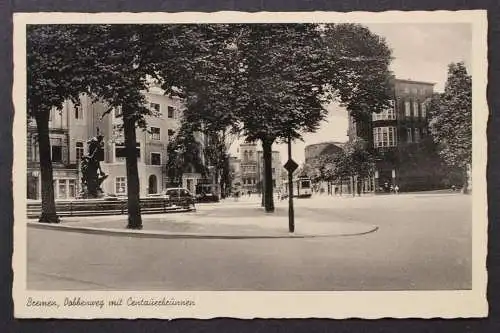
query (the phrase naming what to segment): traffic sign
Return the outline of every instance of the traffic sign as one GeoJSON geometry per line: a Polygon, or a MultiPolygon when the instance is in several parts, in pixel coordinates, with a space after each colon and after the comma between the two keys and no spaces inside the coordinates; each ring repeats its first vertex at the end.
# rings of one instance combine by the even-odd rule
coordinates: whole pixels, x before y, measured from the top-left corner
{"type": "Polygon", "coordinates": [[[292,173],[298,168],[298,164],[294,161],[291,159],[290,159],[284,164],[284,168],[289,172],[292,173]]]}

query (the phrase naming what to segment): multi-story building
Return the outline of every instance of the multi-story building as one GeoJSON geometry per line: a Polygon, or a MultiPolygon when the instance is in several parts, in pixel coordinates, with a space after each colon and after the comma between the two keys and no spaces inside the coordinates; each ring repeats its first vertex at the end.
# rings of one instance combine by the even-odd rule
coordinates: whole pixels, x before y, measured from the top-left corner
{"type": "MultiPolygon", "coordinates": [[[[52,110],[49,124],[54,174],[55,197],[58,199],[75,198],[78,194],[80,187],[79,164],[82,156],[87,153],[87,140],[99,134],[104,135],[104,159],[101,163],[101,170],[109,176],[101,186],[104,192],[120,195],[125,195],[127,191],[124,138],[122,128],[122,120],[120,116],[121,109],[109,110],[108,106],[99,102],[92,102],[90,98],[82,95],[80,106],[75,107],[71,101],[66,101],[61,111],[52,110]]],[[[167,144],[175,138],[175,134],[179,127],[183,104],[181,100],[167,96],[158,88],[152,87],[145,95],[150,108],[155,112],[157,116],[148,116],[146,120],[147,130],[137,128],[137,148],[138,168],[141,196],[160,192],[169,185],[166,175],[167,151],[167,144]]],[[[40,199],[40,184],[38,154],[38,145],[36,141],[36,127],[28,125],[28,198],[40,199]]],[[[194,193],[196,184],[201,177],[200,172],[192,167],[182,176],[181,185],[194,193]]],[[[202,135],[197,132],[196,137],[200,144],[204,142],[202,135]]]]}
{"type": "MultiPolygon", "coordinates": [[[[55,198],[68,198],[75,197],[78,192],[78,162],[76,161],[75,154],[82,154],[83,143],[76,145],[78,137],[74,135],[80,132],[79,126],[83,121],[81,108],[74,108],[70,102],[65,102],[61,111],[54,109],[50,111],[49,118],[49,136],[51,147],[51,156],[53,168],[54,188],[55,198]]],[[[30,119],[27,126],[27,195],[28,199],[40,199],[41,195],[41,183],[39,153],[36,124],[34,120],[30,119]]]]}
{"type": "Polygon", "coordinates": [[[241,160],[238,157],[234,156],[230,156],[229,159],[229,164],[231,179],[231,190],[234,192],[241,190],[242,182],[241,164],[241,160]]]}
{"type": "Polygon", "coordinates": [[[241,181],[242,179],[241,185],[242,191],[247,192],[258,192],[258,187],[259,175],[258,170],[257,147],[257,143],[242,143],[239,148],[240,153],[241,181]]]}
{"type": "MultiPolygon", "coordinates": [[[[271,163],[272,171],[272,178],[273,190],[275,191],[281,188],[281,178],[282,180],[281,173],[283,168],[279,151],[272,151],[272,165],[271,163]]],[[[264,180],[264,168],[263,151],[257,151],[258,159],[258,184],[263,184],[264,180]]]]}
{"type": "Polygon", "coordinates": [[[375,189],[383,191],[390,185],[397,185],[402,191],[421,190],[439,186],[441,176],[436,174],[431,163],[427,163],[429,159],[412,160],[410,164],[406,151],[418,149],[423,141],[427,139],[428,133],[428,115],[427,111],[428,103],[433,94],[433,83],[392,78],[392,99],[390,103],[390,107],[378,114],[373,113],[371,119],[355,120],[350,114],[349,119],[349,129],[348,133],[350,138],[360,137],[366,140],[377,153],[377,160],[374,181],[375,189]]]}

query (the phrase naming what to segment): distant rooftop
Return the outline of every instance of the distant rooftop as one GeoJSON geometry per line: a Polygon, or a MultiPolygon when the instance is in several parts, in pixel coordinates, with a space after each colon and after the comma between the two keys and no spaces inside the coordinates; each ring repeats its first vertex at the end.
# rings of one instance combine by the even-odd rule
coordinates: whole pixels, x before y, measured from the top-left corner
{"type": "Polygon", "coordinates": [[[321,142],[313,144],[306,145],[306,147],[311,147],[319,145],[331,144],[339,146],[343,146],[345,143],[346,142],[332,141],[324,141],[326,142],[321,142]]]}
{"type": "Polygon", "coordinates": [[[395,78],[395,81],[403,83],[417,84],[421,84],[434,86],[436,83],[431,82],[419,81],[414,80],[410,79],[403,79],[395,78]]]}

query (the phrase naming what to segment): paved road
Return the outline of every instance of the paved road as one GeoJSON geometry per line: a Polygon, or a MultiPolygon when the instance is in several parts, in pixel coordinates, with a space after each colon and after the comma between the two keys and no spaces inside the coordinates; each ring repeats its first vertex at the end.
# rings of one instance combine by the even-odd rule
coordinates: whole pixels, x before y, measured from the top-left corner
{"type": "MultiPolygon", "coordinates": [[[[458,194],[446,195],[409,195],[350,198],[321,197],[296,201],[297,214],[322,221],[353,221],[379,225],[379,231],[366,235],[315,239],[221,240],[197,239],[154,239],[127,237],[114,237],[32,229],[28,229],[28,288],[54,290],[314,290],[410,290],[467,289],[471,287],[471,197],[458,194]]],[[[247,202],[232,202],[222,203],[212,211],[222,214],[238,216],[238,205],[251,204],[247,202]]],[[[284,214],[286,205],[278,202],[278,214],[284,214]]]]}

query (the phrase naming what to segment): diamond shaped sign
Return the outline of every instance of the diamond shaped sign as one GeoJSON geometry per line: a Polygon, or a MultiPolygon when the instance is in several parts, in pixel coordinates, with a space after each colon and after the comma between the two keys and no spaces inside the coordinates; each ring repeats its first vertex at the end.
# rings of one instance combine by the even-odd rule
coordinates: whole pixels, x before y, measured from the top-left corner
{"type": "Polygon", "coordinates": [[[291,159],[290,159],[284,164],[284,168],[289,172],[292,173],[298,168],[298,164],[294,161],[291,159]]]}

